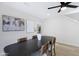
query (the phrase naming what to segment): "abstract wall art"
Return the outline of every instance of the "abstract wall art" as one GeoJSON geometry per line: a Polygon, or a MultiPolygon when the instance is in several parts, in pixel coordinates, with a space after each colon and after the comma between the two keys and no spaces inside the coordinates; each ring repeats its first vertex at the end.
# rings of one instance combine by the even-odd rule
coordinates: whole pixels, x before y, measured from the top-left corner
{"type": "Polygon", "coordinates": [[[2,30],[5,31],[23,31],[25,26],[24,21],[25,20],[21,18],[11,17],[13,16],[2,15],[2,30]]]}

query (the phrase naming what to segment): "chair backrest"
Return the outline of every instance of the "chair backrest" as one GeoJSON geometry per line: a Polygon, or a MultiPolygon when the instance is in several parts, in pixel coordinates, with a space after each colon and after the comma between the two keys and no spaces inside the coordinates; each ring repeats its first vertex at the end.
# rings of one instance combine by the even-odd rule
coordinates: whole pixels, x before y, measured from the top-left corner
{"type": "MultiPolygon", "coordinates": [[[[48,55],[52,55],[52,49],[54,44],[54,49],[55,51],[55,46],[56,38],[54,37],[49,37],[45,39],[49,39],[49,41],[47,41],[47,43],[42,46],[42,54],[46,53],[48,55]]],[[[54,53],[55,55],[55,52],[54,53]]]]}
{"type": "Polygon", "coordinates": [[[19,38],[17,42],[20,43],[28,41],[27,40],[27,38],[20,38],[20,40],[19,38]]]}
{"type": "Polygon", "coordinates": [[[37,39],[37,35],[33,35],[35,36],[32,36],[32,39],[37,39]]]}

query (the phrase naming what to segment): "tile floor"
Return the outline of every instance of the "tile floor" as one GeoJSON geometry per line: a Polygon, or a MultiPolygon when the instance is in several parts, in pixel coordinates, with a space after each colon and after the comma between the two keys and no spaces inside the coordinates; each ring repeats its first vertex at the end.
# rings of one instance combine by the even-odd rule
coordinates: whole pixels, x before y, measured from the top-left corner
{"type": "Polygon", "coordinates": [[[79,47],[70,46],[69,44],[69,46],[67,45],[56,43],[56,56],[79,56],[79,47]]]}

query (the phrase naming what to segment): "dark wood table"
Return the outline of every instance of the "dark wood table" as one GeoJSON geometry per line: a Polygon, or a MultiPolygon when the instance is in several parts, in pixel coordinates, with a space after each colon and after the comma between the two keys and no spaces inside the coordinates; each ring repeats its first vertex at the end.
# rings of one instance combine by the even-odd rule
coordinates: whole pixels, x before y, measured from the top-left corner
{"type": "Polygon", "coordinates": [[[26,42],[18,43],[11,44],[5,47],[4,50],[5,53],[9,53],[6,55],[11,56],[29,56],[33,53],[39,50],[41,47],[45,42],[46,41],[41,41],[40,46],[38,46],[38,40],[36,39],[32,39],[28,40],[26,42]]]}
{"type": "Polygon", "coordinates": [[[50,41],[50,39],[42,38],[39,46],[38,45],[38,40],[36,39],[31,39],[21,43],[14,43],[9,45],[5,47],[4,48],[4,52],[7,53],[8,56],[30,56],[37,51],[41,49],[41,46],[45,44],[49,41],[50,41]]]}

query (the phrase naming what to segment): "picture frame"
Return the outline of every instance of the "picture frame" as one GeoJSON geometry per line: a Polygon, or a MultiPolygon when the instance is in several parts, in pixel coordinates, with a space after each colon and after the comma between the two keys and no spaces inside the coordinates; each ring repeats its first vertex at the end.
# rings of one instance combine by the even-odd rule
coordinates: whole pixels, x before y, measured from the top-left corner
{"type": "Polygon", "coordinates": [[[24,19],[20,18],[18,18],[11,16],[6,15],[2,15],[2,31],[24,31],[25,27],[24,29],[25,24],[24,23],[24,19]]]}

